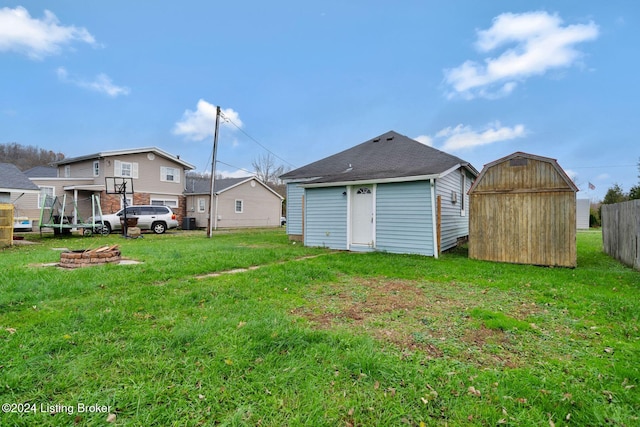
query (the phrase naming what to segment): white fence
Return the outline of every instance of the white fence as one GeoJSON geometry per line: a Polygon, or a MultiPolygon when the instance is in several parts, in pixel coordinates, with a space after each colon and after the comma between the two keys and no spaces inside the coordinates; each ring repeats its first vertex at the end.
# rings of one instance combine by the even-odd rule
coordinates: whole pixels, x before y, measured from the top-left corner
{"type": "Polygon", "coordinates": [[[601,215],[603,235],[603,246],[606,253],[625,264],[635,269],[640,270],[640,199],[626,202],[608,205],[602,205],[602,210],[601,215]]]}

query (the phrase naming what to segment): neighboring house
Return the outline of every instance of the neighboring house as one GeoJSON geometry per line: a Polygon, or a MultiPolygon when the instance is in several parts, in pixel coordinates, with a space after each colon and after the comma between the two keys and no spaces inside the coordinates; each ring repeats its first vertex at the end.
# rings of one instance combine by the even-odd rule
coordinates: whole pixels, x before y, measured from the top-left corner
{"type": "Polygon", "coordinates": [[[6,163],[0,163],[0,247],[12,245],[13,237],[15,209],[12,200],[18,199],[28,194],[38,194],[39,188],[30,181],[15,165],[6,163]]]}
{"type": "Polygon", "coordinates": [[[536,265],[576,267],[576,196],[577,188],[555,159],[519,152],[510,155],[485,165],[469,192],[470,197],[471,217],[469,244],[469,257],[475,259],[536,265]]]}
{"type": "Polygon", "coordinates": [[[12,200],[19,198],[26,194],[36,194],[39,192],[39,188],[33,183],[29,179],[25,174],[18,169],[15,165],[7,163],[0,163],[0,203],[12,203],[12,200]]]}
{"type": "Polygon", "coordinates": [[[185,173],[194,168],[191,164],[156,147],[143,148],[106,151],[73,158],[67,158],[55,163],[55,168],[38,167],[27,171],[31,181],[40,187],[40,194],[20,200],[20,210],[23,215],[35,220],[39,220],[42,206],[45,211],[51,209],[50,202],[54,197],[61,201],[66,199],[65,215],[71,217],[71,222],[76,223],[92,215],[92,195],[99,195],[102,212],[106,214],[115,212],[123,206],[123,199],[120,195],[106,194],[105,187],[105,177],[132,177],[134,194],[132,199],[128,196],[127,204],[153,204],[170,206],[180,220],[185,210],[184,182],[185,173]]]}
{"type": "Polygon", "coordinates": [[[478,173],[470,163],[397,133],[390,131],[351,148],[287,173],[279,177],[287,183],[287,233],[291,239],[302,240],[306,246],[320,246],[336,249],[360,251],[376,250],[397,253],[411,253],[437,257],[440,252],[456,246],[458,242],[468,236],[468,203],[467,192],[478,173]]]}
{"type": "MultiPolygon", "coordinates": [[[[268,186],[255,177],[246,177],[242,178],[221,178],[215,180],[214,199],[214,221],[213,228],[269,227],[275,227],[280,225],[283,198],[268,186]]],[[[187,177],[185,188],[186,204],[186,216],[195,218],[195,227],[200,228],[207,228],[209,223],[211,184],[210,178],[196,177],[187,177]]]]}

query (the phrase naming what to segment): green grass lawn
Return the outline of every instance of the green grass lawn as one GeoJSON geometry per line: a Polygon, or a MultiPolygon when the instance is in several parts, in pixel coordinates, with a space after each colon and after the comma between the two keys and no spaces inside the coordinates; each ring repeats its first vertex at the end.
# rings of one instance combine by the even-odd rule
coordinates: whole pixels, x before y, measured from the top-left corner
{"type": "Polygon", "coordinates": [[[571,269],[502,264],[469,260],[464,248],[438,258],[403,255],[337,252],[291,244],[281,229],[242,232],[220,232],[210,239],[200,232],[175,232],[129,240],[117,236],[81,238],[29,237],[38,244],[14,246],[0,251],[0,383],[1,425],[62,425],[195,426],[199,425],[262,426],[640,426],[640,274],[602,254],[600,232],[578,232],[578,268],[571,269]],[[118,243],[124,256],[141,262],[135,265],[110,265],[72,270],[41,266],[59,260],[59,248],[78,249],[94,248],[118,243]]]}

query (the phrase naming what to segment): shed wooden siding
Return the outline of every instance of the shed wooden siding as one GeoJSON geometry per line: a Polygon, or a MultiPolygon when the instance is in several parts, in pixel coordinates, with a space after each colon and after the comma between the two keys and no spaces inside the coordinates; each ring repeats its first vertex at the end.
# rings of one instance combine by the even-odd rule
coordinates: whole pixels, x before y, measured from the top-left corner
{"type": "Polygon", "coordinates": [[[338,187],[314,188],[307,188],[305,192],[305,205],[304,214],[305,218],[304,225],[305,229],[304,236],[304,243],[306,246],[327,247],[333,249],[348,249],[347,226],[347,197],[342,194],[346,191],[346,187],[342,186],[338,187]]]}
{"type": "Polygon", "coordinates": [[[429,181],[417,181],[415,182],[378,184],[376,190],[376,249],[393,253],[407,253],[434,256],[431,189],[429,181]]]}
{"type": "Polygon", "coordinates": [[[297,183],[288,183],[286,188],[287,190],[286,198],[287,210],[287,216],[286,231],[288,235],[293,235],[302,236],[303,232],[303,204],[304,188],[300,187],[297,183]]]}
{"type": "Polygon", "coordinates": [[[470,229],[469,258],[496,261],[539,265],[576,267],[576,189],[559,167],[554,166],[554,160],[524,154],[526,161],[521,161],[523,156],[517,156],[512,164],[510,156],[503,161],[498,161],[485,168],[470,191],[470,229]]]}
{"type": "Polygon", "coordinates": [[[441,245],[440,250],[443,251],[455,247],[458,243],[458,239],[469,235],[469,213],[470,209],[468,192],[474,179],[474,177],[463,169],[458,169],[437,180],[436,183],[436,195],[441,197],[441,245]],[[461,174],[465,173],[465,187],[463,192],[461,185],[461,174]],[[452,193],[456,194],[456,202],[452,203],[452,193]],[[464,206],[464,216],[461,211],[461,206],[464,206]]]}
{"type": "Polygon", "coordinates": [[[470,222],[469,258],[478,259],[505,262],[540,265],[576,267],[575,196],[573,192],[564,194],[553,192],[545,193],[496,194],[491,197],[484,195],[471,195],[471,204],[472,214],[470,222]]]}

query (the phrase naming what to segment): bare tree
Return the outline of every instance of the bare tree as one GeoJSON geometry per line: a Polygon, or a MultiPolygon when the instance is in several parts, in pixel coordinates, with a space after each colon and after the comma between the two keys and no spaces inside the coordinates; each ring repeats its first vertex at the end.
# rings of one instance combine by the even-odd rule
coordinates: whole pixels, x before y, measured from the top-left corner
{"type": "Polygon", "coordinates": [[[257,178],[268,184],[280,185],[282,183],[279,177],[289,169],[282,165],[277,165],[275,157],[270,153],[260,155],[252,161],[252,167],[254,168],[257,178]]]}
{"type": "Polygon", "coordinates": [[[33,146],[25,146],[14,142],[10,143],[0,144],[0,162],[13,164],[23,171],[36,166],[47,166],[54,162],[64,159],[64,154],[50,150],[43,149],[33,146]]]}

